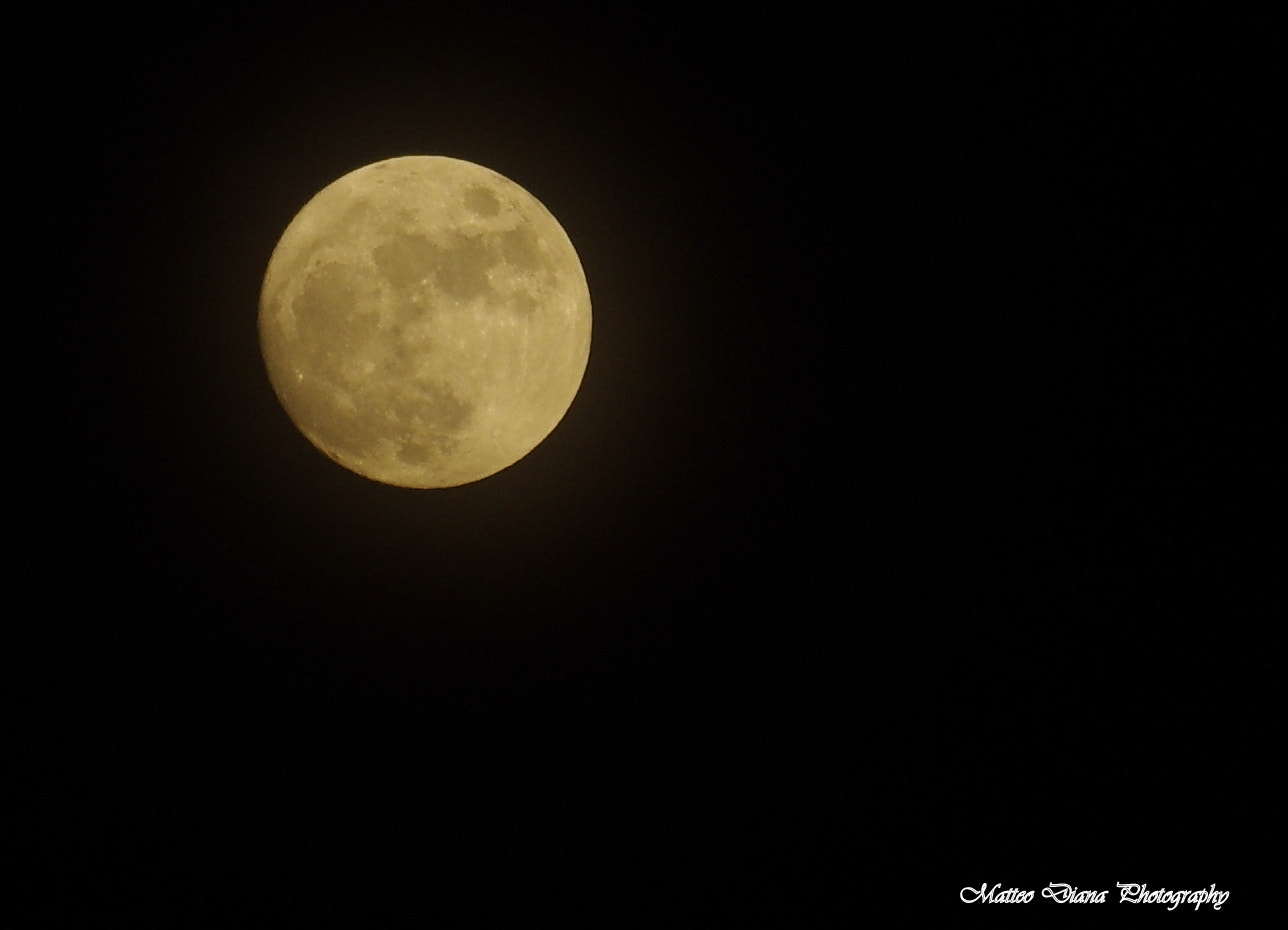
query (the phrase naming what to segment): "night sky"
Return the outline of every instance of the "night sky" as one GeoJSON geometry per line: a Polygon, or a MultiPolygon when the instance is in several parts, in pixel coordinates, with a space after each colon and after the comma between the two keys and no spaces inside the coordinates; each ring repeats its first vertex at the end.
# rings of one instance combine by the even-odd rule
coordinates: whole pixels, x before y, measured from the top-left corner
{"type": "MultiPolygon", "coordinates": [[[[748,18],[645,7],[617,13],[475,4],[407,6],[212,7],[206,14],[75,14],[27,52],[42,64],[18,114],[41,141],[16,179],[34,271],[22,288],[50,333],[34,362],[39,403],[22,407],[42,436],[19,453],[10,524],[25,535],[17,612],[46,635],[21,663],[39,682],[18,708],[37,745],[38,861],[79,897],[240,907],[266,893],[282,913],[350,891],[362,876],[433,915],[443,899],[480,885],[502,898],[511,876],[552,873],[559,901],[599,888],[625,913],[680,907],[676,888],[695,888],[707,914],[763,903],[856,916],[878,886],[933,907],[980,883],[1239,887],[1236,849],[1261,803],[1244,783],[1263,717],[1231,682],[1265,688],[1270,660],[1251,638],[1233,498],[1247,442],[1239,397],[1251,305],[1224,251],[1259,205],[1253,170],[1268,130],[1232,64],[1260,26],[1056,14],[1034,19],[817,14],[800,5],[748,18]],[[454,489],[412,492],[348,473],[299,435],[272,393],[259,352],[256,321],[260,281],[280,233],[313,193],[359,165],[407,153],[451,155],[493,168],[535,194],[569,232],[589,281],[595,323],[588,371],[568,415],[537,450],[489,480],[454,489]],[[27,486],[50,490],[45,519],[23,518],[27,486]]],[[[1269,243],[1249,240],[1238,261],[1268,264],[1269,243]]]]}

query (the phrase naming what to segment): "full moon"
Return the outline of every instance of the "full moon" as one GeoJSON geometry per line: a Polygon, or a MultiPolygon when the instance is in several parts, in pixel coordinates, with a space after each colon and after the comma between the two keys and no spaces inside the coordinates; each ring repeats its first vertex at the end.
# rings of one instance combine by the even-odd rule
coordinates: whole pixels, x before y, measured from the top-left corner
{"type": "Polygon", "coordinates": [[[440,156],[407,156],[376,162],[346,174],[317,193],[288,225],[269,260],[260,298],[259,334],[269,379],[288,416],[313,445],[347,469],[382,483],[413,488],[449,488],[484,479],[519,461],[547,437],[567,412],[580,386],[589,356],[591,328],[590,290],[574,247],[558,221],[533,195],[499,173],[466,161],[440,156]]]}

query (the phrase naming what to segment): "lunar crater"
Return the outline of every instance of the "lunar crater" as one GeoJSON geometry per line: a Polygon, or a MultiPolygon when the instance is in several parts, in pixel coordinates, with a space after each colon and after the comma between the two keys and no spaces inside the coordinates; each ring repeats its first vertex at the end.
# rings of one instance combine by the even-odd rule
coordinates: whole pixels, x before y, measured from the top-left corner
{"type": "Polygon", "coordinates": [[[500,202],[492,191],[485,187],[471,187],[465,193],[463,199],[466,209],[482,217],[493,217],[497,216],[501,208],[500,202]]]}

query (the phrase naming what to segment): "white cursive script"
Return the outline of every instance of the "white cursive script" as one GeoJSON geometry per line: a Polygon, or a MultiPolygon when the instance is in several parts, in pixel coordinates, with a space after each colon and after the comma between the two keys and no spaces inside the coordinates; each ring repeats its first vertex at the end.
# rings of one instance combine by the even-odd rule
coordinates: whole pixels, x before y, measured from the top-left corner
{"type": "Polygon", "coordinates": [[[1073,903],[1078,904],[1085,903],[1104,904],[1106,899],[1107,891],[1079,891],[1076,886],[1071,886],[1066,883],[1051,883],[1042,892],[1042,896],[1058,903],[1073,903]]]}
{"type": "Polygon", "coordinates": [[[1014,888],[1008,889],[999,893],[1000,883],[996,883],[990,891],[985,883],[977,890],[968,886],[960,890],[959,897],[965,903],[976,903],[982,901],[986,903],[1029,903],[1033,900],[1034,894],[1032,890],[1024,891],[1014,888]]]}
{"type": "Polygon", "coordinates": [[[1217,891],[1213,883],[1208,890],[1197,890],[1169,891],[1165,889],[1150,891],[1145,884],[1125,883],[1116,883],[1120,890],[1120,903],[1147,904],[1167,904],[1169,912],[1182,904],[1194,904],[1195,910],[1207,903],[1211,903],[1214,909],[1219,909],[1229,897],[1230,891],[1217,891]]]}

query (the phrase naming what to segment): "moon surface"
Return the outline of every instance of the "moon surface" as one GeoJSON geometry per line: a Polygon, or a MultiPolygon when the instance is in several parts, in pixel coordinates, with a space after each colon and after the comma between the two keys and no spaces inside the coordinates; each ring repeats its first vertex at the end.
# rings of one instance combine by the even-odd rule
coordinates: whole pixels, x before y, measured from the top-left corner
{"type": "Polygon", "coordinates": [[[547,437],[567,412],[580,386],[589,356],[591,328],[590,290],[574,247],[560,224],[534,196],[497,172],[466,161],[440,156],[407,156],[376,162],[344,175],[314,196],[286,228],[270,259],[260,296],[259,323],[261,345],[271,384],[293,423],[320,450],[351,471],[383,483],[412,488],[449,488],[483,479],[519,461],[547,437]]]}

